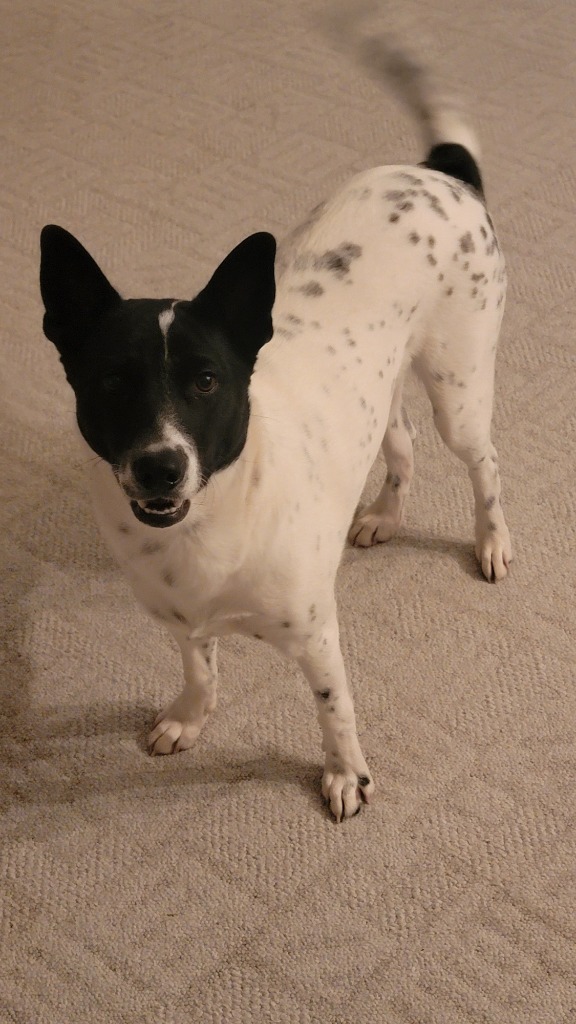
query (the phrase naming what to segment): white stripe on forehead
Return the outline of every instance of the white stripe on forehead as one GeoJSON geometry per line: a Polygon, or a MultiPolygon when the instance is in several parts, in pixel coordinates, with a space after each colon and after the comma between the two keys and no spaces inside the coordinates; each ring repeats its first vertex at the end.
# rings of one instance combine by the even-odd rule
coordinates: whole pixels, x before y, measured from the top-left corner
{"type": "Polygon", "coordinates": [[[165,360],[167,360],[168,353],[167,350],[167,339],[168,331],[173,322],[175,317],[174,308],[178,300],[175,300],[170,307],[161,311],[158,318],[159,325],[164,342],[164,350],[165,360]]]}

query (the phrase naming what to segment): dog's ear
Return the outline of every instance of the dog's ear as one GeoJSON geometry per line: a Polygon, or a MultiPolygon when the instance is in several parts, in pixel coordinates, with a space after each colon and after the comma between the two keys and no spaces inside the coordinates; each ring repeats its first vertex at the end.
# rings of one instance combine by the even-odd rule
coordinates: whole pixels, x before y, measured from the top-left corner
{"type": "Polygon", "coordinates": [[[259,232],[251,235],[233,249],[216,270],[208,284],[193,302],[196,309],[209,323],[224,330],[226,336],[240,357],[252,366],[259,350],[273,336],[272,309],[275,297],[274,262],[276,250],[275,238],[267,232],[259,232]]]}
{"type": "Polygon", "coordinates": [[[121,297],[112,286],[91,256],[72,234],[57,225],[46,225],[41,233],[40,289],[46,312],[43,323],[44,332],[60,351],[74,335],[87,329],[105,312],[122,302],[121,297]]]}

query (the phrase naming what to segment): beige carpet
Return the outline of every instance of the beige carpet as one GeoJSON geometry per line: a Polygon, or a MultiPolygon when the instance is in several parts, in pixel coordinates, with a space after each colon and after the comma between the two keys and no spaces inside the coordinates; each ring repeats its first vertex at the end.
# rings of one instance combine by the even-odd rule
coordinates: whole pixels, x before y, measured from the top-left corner
{"type": "MultiPolygon", "coordinates": [[[[423,153],[404,111],[334,52],[305,23],[306,0],[1,0],[0,163],[2,672],[0,884],[0,1024],[222,1024],[576,1024],[576,904],[575,339],[576,6],[570,0],[394,1],[387,6],[388,25],[417,37],[451,82],[462,84],[482,139],[489,203],[508,257],[511,286],[499,360],[495,431],[516,558],[510,580],[494,587],[481,580],[473,561],[471,495],[465,472],[435,439],[426,402],[414,384],[409,406],[419,430],[415,486],[400,539],[373,552],[346,551],[339,579],[342,632],[364,748],[380,788],[373,807],[338,828],[319,804],[320,750],[312,698],[295,668],[269,651],[235,638],[221,644],[221,706],[193,751],[173,758],[149,759],[143,741],[154,711],[181,685],[177,650],[137,608],[93,528],[71,426],[73,405],[54,351],[42,336],[37,279],[38,231],[45,221],[60,222],[82,238],[126,294],[191,296],[227,249],[253,229],[284,231],[352,171],[377,163],[419,159],[423,153]]],[[[381,465],[367,484],[374,494],[381,465]]]]}

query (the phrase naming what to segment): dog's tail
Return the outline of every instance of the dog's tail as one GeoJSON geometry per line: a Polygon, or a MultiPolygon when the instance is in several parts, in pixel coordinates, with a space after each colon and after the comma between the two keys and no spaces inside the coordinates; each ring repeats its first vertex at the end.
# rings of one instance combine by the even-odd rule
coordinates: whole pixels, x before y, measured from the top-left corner
{"type": "Polygon", "coordinates": [[[379,5],[372,0],[345,0],[344,4],[336,4],[328,17],[323,18],[323,25],[334,42],[341,47],[353,52],[363,67],[381,82],[392,87],[418,120],[428,152],[424,165],[459,179],[483,194],[482,180],[479,168],[480,150],[476,136],[467,121],[458,102],[443,91],[426,64],[389,34],[365,31],[364,25],[366,18],[378,13],[379,5]]]}

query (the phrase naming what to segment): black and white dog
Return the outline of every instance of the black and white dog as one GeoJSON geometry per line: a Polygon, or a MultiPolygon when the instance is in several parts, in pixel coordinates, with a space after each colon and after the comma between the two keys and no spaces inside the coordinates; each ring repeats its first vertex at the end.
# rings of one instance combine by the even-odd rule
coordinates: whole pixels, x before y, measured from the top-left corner
{"type": "Polygon", "coordinates": [[[158,716],[149,738],[152,753],[170,753],[190,748],[216,704],[216,637],[236,631],[267,642],[296,659],[313,690],[326,753],[322,792],[337,820],[354,815],[374,791],[373,780],[360,748],[340,646],[333,584],[346,537],[361,547],[388,540],[397,532],[413,470],[412,428],[402,406],[403,378],[412,363],[430,395],[439,435],[468,468],[475,499],[476,554],[487,579],[505,577],[511,557],[510,540],[501,505],[497,456],[490,437],[495,355],[505,296],[505,264],[483,198],[474,136],[450,107],[434,99],[422,69],[374,38],[364,53],[372,67],[402,86],[424,129],[429,151],[424,165],[378,167],[359,174],[297,229],[275,257],[275,240],[267,232],[249,236],[227,256],[195,299],[122,299],[80,243],[59,226],[42,230],[41,291],[45,306],[44,332],[57,348],[77,401],[77,420],[83,440],[93,454],[91,480],[98,525],[142,604],[175,638],[181,650],[185,683],[182,693],[158,716]],[[354,516],[362,489],[381,442],[388,470],[381,492],[370,507],[354,516]]]}

